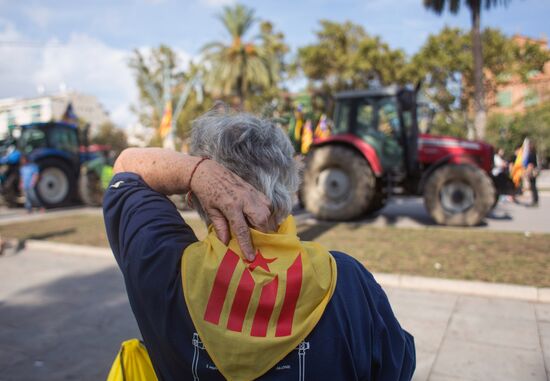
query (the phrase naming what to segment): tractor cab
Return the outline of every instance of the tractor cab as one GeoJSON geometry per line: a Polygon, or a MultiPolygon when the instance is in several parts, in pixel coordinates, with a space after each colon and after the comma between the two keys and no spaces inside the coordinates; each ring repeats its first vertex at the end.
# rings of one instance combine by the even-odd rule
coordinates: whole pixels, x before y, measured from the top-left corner
{"type": "Polygon", "coordinates": [[[339,135],[351,135],[360,139],[373,148],[380,164],[381,172],[395,177],[402,178],[408,173],[416,170],[416,155],[418,131],[415,106],[415,91],[407,89],[401,89],[394,86],[379,89],[343,92],[336,95],[336,104],[334,118],[333,138],[339,135]]]}

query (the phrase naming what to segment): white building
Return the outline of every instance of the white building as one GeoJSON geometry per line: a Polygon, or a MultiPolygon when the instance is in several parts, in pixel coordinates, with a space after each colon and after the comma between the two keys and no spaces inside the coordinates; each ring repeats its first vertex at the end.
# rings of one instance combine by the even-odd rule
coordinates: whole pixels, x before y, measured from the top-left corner
{"type": "Polygon", "coordinates": [[[90,134],[93,135],[101,124],[109,121],[108,113],[94,96],[91,96],[71,91],[52,95],[29,98],[10,98],[0,99],[0,137],[6,135],[10,126],[26,124],[36,122],[42,122],[57,121],[61,120],[69,102],[72,102],[73,110],[77,117],[89,123],[90,123],[90,134]]]}

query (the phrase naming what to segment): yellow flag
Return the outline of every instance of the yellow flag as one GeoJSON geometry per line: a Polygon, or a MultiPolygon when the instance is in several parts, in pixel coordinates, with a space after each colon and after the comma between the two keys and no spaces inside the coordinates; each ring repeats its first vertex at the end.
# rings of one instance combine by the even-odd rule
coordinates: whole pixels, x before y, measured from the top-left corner
{"type": "Polygon", "coordinates": [[[167,136],[171,129],[172,117],[172,106],[171,101],[168,101],[165,106],[159,129],[160,135],[163,139],[167,136]]]}
{"type": "Polygon", "coordinates": [[[310,119],[308,119],[305,123],[303,127],[302,137],[301,144],[301,153],[305,155],[308,152],[311,145],[313,141],[313,134],[312,123],[310,119]]]}
{"type": "Polygon", "coordinates": [[[136,339],[131,339],[122,343],[121,348],[113,363],[112,367],[107,378],[107,381],[156,381],[157,378],[147,351],[146,349],[140,341],[136,339]]]}
{"type": "Polygon", "coordinates": [[[253,263],[245,260],[235,239],[231,240],[228,247],[219,241],[211,226],[206,240],[190,245],[185,251],[182,258],[182,278],[185,300],[195,327],[209,355],[221,373],[229,380],[253,380],[264,374],[296,347],[313,329],[321,317],[334,291],[336,283],[336,267],[334,259],[326,249],[315,243],[299,242],[293,217],[289,216],[281,225],[277,233],[265,234],[251,229],[252,242],[258,253],[253,263]]]}

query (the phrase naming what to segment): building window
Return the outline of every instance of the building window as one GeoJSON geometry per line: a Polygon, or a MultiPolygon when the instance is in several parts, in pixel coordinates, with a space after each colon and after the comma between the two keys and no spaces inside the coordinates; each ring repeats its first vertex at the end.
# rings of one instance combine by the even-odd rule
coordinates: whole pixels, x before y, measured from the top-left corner
{"type": "Polygon", "coordinates": [[[31,108],[31,121],[34,122],[39,122],[41,119],[41,105],[32,105],[31,108]]]}
{"type": "Polygon", "coordinates": [[[9,110],[7,114],[8,114],[7,120],[8,128],[11,128],[16,126],[17,125],[15,116],[13,112],[13,111],[9,110]]]}
{"type": "Polygon", "coordinates": [[[525,107],[528,107],[533,106],[539,103],[539,100],[537,92],[533,89],[531,88],[527,88],[526,90],[525,88],[524,99],[524,103],[525,107]]]}
{"type": "Polygon", "coordinates": [[[512,92],[510,91],[499,91],[497,94],[497,103],[499,107],[510,107],[512,104],[512,92]]]}

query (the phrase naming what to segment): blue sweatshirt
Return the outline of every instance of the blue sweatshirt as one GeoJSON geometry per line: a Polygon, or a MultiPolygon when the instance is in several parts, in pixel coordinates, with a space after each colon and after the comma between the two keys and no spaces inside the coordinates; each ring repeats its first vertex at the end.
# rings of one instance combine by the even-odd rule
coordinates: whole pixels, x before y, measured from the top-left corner
{"type": "MultiPolygon", "coordinates": [[[[104,214],[107,233],[112,250],[123,274],[130,303],[159,380],[224,380],[207,353],[193,325],[183,295],[180,266],[182,253],[188,245],[198,240],[169,199],[148,187],[138,175],[130,173],[120,173],[113,178],[104,198],[104,214]]],[[[319,323],[304,341],[258,380],[344,380],[385,380],[390,381],[411,380],[415,367],[415,350],[413,337],[401,328],[393,313],[385,293],[361,263],[346,254],[333,251],[338,273],[336,289],[319,323]]]]}

